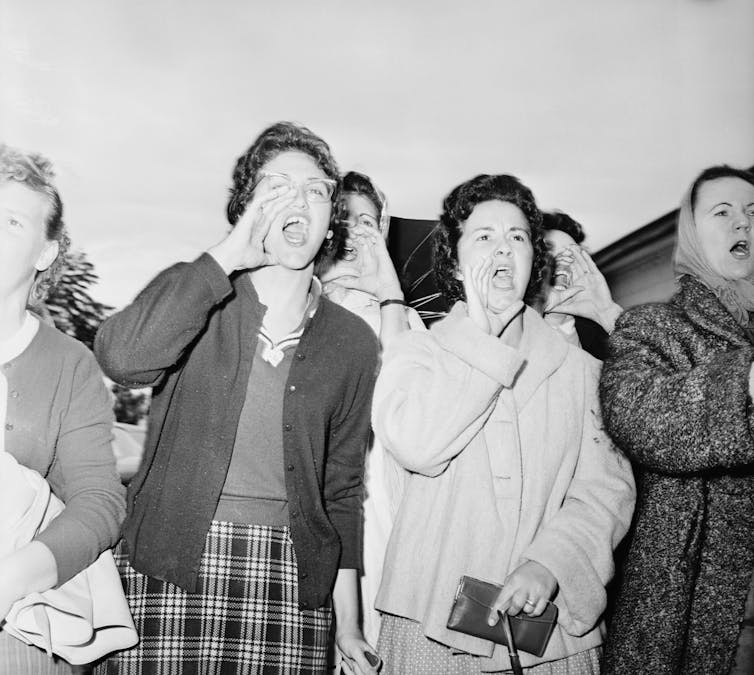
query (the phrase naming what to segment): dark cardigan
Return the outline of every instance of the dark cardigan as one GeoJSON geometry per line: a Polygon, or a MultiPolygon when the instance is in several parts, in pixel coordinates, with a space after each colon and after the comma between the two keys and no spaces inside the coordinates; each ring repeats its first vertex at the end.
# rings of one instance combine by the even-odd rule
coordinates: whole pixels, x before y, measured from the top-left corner
{"type": "Polygon", "coordinates": [[[628,310],[618,321],[602,373],[601,392],[604,421],[614,440],[635,462],[638,492],[634,523],[615,612],[606,646],[604,673],[677,673],[706,675],[729,672],[754,565],[754,441],[752,435],[752,404],[749,394],[749,372],[754,356],[754,344],[712,292],[688,275],[680,280],[680,290],[668,304],[652,304],[628,310]]]}
{"type": "MultiPolygon", "coordinates": [[[[127,308],[105,321],[96,336],[95,351],[106,374],[125,386],[154,386],[148,433],[142,465],[128,488],[128,515],[123,529],[133,567],[143,573],[194,591],[205,539],[225,480],[264,311],[246,273],[228,277],[211,256],[204,254],[194,262],[177,264],[158,275],[127,308]],[[238,292],[244,284],[249,292],[238,292]]],[[[338,567],[359,568],[361,563],[362,482],[364,454],[369,432],[371,397],[377,366],[377,342],[372,330],[355,315],[322,298],[298,345],[286,385],[282,424],[291,534],[298,565],[299,603],[302,608],[320,607],[328,601],[338,567]]]]}

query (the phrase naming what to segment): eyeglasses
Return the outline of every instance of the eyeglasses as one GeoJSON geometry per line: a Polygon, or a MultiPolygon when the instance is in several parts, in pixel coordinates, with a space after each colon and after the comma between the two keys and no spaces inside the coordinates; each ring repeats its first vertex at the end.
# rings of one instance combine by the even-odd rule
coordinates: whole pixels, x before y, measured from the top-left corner
{"type": "Polygon", "coordinates": [[[255,189],[265,180],[270,190],[278,190],[282,192],[293,187],[297,189],[303,188],[306,201],[312,203],[321,203],[330,201],[337,186],[337,181],[327,178],[311,178],[305,181],[303,185],[293,180],[290,176],[280,173],[262,173],[255,186],[255,189]]]}
{"type": "Polygon", "coordinates": [[[365,213],[361,213],[352,218],[350,215],[346,222],[349,227],[359,226],[372,228],[379,231],[379,222],[372,215],[365,213]]]}

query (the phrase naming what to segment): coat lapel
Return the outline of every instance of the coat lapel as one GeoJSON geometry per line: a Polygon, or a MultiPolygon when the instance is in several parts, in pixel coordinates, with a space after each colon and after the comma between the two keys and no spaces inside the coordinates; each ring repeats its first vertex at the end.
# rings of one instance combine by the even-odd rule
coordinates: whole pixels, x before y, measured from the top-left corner
{"type": "Polygon", "coordinates": [[[680,281],[681,292],[676,296],[676,301],[694,323],[735,347],[750,346],[751,340],[744,329],[717,299],[716,295],[699,281],[689,276],[683,276],[680,281]]]}
{"type": "Polygon", "coordinates": [[[553,329],[547,325],[539,314],[533,309],[526,307],[524,315],[524,328],[521,344],[521,348],[525,361],[513,386],[513,392],[517,407],[520,411],[536,391],[547,378],[560,367],[566,357],[569,347],[566,341],[553,329]]]}

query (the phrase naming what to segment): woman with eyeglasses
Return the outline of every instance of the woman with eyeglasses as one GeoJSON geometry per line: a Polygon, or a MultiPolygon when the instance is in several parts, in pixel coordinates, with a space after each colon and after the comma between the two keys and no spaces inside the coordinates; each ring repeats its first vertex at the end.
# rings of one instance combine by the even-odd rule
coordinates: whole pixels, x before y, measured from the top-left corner
{"type": "MultiPolygon", "coordinates": [[[[416,311],[406,305],[400,282],[387,248],[389,218],[385,196],[368,176],[351,170],[344,175],[341,196],[347,218],[347,229],[344,244],[334,257],[327,257],[318,270],[324,293],[328,298],[353,312],[365,320],[379,337],[382,349],[387,346],[393,337],[410,328],[424,330],[424,324],[416,311]]],[[[384,556],[393,522],[401,496],[405,472],[374,437],[367,455],[365,478],[364,527],[364,570],[361,579],[362,626],[367,641],[374,646],[379,635],[380,615],[373,606],[381,579],[384,556]]]]}
{"type": "Polygon", "coordinates": [[[336,643],[355,673],[372,673],[378,660],[358,629],[357,572],[361,565],[362,474],[377,356],[375,335],[358,318],[323,297],[313,272],[315,261],[340,234],[338,208],[339,175],[328,145],[307,128],[280,122],[264,131],[236,163],[227,212],[232,229],[225,239],[192,262],[175,265],[157,276],[128,307],[103,323],[94,346],[105,371],[122,385],[154,387],[143,465],[128,487],[128,513],[120,549],[121,573],[142,642],[134,649],[116,655],[99,670],[114,673],[320,673],[325,670],[333,604],[337,623],[336,643]]]}

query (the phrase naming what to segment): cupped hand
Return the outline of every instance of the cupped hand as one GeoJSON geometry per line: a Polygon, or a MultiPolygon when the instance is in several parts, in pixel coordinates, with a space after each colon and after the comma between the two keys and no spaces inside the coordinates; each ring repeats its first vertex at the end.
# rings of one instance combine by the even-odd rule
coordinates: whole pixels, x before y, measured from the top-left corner
{"type": "Polygon", "coordinates": [[[476,262],[473,266],[467,265],[463,267],[463,283],[466,297],[467,311],[469,316],[483,332],[499,337],[511,321],[517,316],[524,306],[522,301],[515,301],[502,312],[491,311],[488,307],[488,301],[489,287],[493,272],[493,256],[487,256],[476,262]]]}
{"type": "Polygon", "coordinates": [[[543,313],[558,313],[587,318],[601,325],[608,333],[612,332],[615,321],[622,310],[613,300],[608,284],[589,254],[578,246],[571,246],[566,250],[571,260],[572,285],[566,289],[550,288],[543,313]]]}
{"type": "Polygon", "coordinates": [[[506,612],[510,615],[516,615],[522,611],[526,614],[533,617],[541,615],[547,606],[548,601],[555,595],[558,589],[557,581],[554,576],[546,567],[535,561],[525,561],[507,577],[499,594],[488,616],[488,623],[492,626],[499,620],[498,613],[506,612]]]}
{"type": "Polygon", "coordinates": [[[339,281],[345,287],[361,290],[371,294],[380,300],[403,297],[399,279],[388,251],[386,243],[380,232],[368,226],[356,225],[349,230],[349,244],[355,249],[356,257],[355,263],[359,270],[358,276],[344,276],[339,281]]]}
{"type": "Polygon", "coordinates": [[[268,265],[274,265],[278,261],[265,248],[264,243],[272,225],[281,218],[284,212],[293,202],[297,193],[295,187],[289,186],[262,193],[256,193],[235,225],[221,242],[208,250],[227,273],[240,269],[253,269],[268,265]]]}
{"type": "Polygon", "coordinates": [[[371,675],[379,672],[382,663],[374,648],[367,643],[360,631],[337,633],[335,638],[336,648],[341,657],[341,671],[347,675],[371,675]]]}

